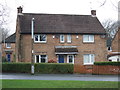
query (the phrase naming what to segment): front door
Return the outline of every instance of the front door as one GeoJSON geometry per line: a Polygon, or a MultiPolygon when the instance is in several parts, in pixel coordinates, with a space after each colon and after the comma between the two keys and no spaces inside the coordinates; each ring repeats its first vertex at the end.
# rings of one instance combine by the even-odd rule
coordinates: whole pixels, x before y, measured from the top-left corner
{"type": "Polygon", "coordinates": [[[58,58],[59,63],[64,63],[64,55],[59,55],[58,58]]]}
{"type": "Polygon", "coordinates": [[[7,60],[9,63],[11,58],[10,54],[7,54],[7,60]]]}

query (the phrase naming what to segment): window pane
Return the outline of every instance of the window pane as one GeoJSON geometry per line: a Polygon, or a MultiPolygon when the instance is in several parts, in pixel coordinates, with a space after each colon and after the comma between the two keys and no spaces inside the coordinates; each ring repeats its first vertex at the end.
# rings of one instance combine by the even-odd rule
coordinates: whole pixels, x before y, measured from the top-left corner
{"type": "Polygon", "coordinates": [[[73,56],[69,56],[69,63],[72,63],[73,61],[73,56]]]}
{"type": "Polygon", "coordinates": [[[64,42],[64,35],[60,35],[60,42],[64,42]]]}
{"type": "Polygon", "coordinates": [[[46,55],[41,55],[41,63],[45,63],[46,61],[46,55]]]}
{"type": "Polygon", "coordinates": [[[67,35],[67,42],[71,42],[71,35],[67,35]]]}
{"type": "Polygon", "coordinates": [[[40,41],[46,41],[46,35],[40,35],[40,41]]]}
{"type": "Polygon", "coordinates": [[[38,40],[39,36],[40,35],[35,35],[35,41],[39,41],[39,38],[38,40]]]}
{"type": "Polygon", "coordinates": [[[7,43],[6,46],[6,48],[11,48],[11,43],[7,43]]]}
{"type": "Polygon", "coordinates": [[[89,55],[85,54],[87,55],[84,55],[84,63],[89,63],[89,55]]]}
{"type": "Polygon", "coordinates": [[[94,35],[89,35],[89,41],[94,41],[94,35]]]}
{"type": "Polygon", "coordinates": [[[91,63],[95,62],[94,61],[94,56],[95,55],[91,54],[91,63]]]}
{"type": "Polygon", "coordinates": [[[39,55],[36,55],[36,63],[39,63],[39,55]]]}
{"type": "Polygon", "coordinates": [[[83,40],[84,42],[89,41],[89,36],[88,35],[84,35],[83,38],[83,40]]]}

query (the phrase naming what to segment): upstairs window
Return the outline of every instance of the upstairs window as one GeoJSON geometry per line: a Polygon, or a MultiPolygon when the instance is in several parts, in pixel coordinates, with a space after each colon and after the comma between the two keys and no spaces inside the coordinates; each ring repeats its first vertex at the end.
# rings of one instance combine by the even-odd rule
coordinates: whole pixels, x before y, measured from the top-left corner
{"type": "Polygon", "coordinates": [[[45,34],[41,34],[39,35],[35,35],[34,37],[34,41],[37,42],[41,42],[45,43],[46,41],[46,35],[45,34]]]}
{"type": "Polygon", "coordinates": [[[84,64],[93,64],[94,62],[94,54],[86,54],[83,56],[84,60],[84,64]]]}
{"type": "Polygon", "coordinates": [[[6,43],[6,48],[11,48],[11,43],[6,43]]]}
{"type": "Polygon", "coordinates": [[[83,35],[83,42],[94,42],[94,35],[83,35]]]}
{"type": "Polygon", "coordinates": [[[64,43],[64,35],[60,35],[60,42],[63,43],[64,43]]]}
{"type": "Polygon", "coordinates": [[[71,35],[67,35],[67,42],[70,43],[71,43],[71,35]]]}

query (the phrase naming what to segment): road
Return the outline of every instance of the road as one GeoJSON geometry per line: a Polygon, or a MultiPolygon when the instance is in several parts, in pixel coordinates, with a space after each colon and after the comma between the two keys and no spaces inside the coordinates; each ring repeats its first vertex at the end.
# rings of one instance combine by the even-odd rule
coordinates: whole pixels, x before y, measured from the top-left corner
{"type": "Polygon", "coordinates": [[[82,74],[36,74],[34,75],[22,73],[2,73],[4,74],[0,75],[0,79],[18,79],[33,80],[71,80],[86,81],[120,81],[120,78],[119,80],[118,75],[88,75],[84,74],[86,75],[82,74]]]}

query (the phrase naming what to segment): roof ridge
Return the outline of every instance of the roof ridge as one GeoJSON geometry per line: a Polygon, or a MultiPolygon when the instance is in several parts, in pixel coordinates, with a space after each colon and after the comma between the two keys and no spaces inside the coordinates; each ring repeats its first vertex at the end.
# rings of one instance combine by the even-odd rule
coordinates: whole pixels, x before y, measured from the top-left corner
{"type": "Polygon", "coordinates": [[[28,14],[31,15],[29,14],[34,15],[61,15],[74,16],[92,16],[90,15],[84,15],[80,14],[82,15],[78,14],[59,14],[47,13],[22,13],[24,14],[28,14]]]}

